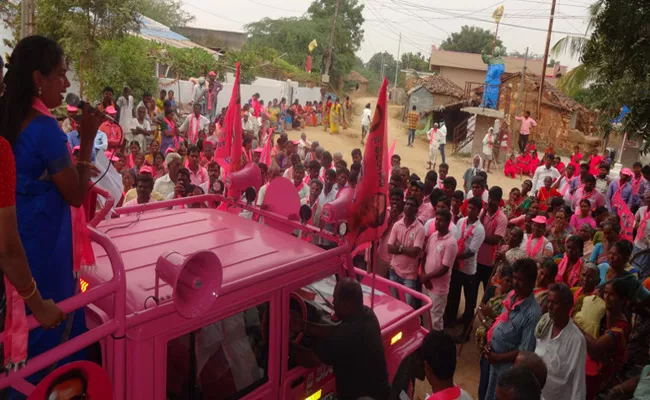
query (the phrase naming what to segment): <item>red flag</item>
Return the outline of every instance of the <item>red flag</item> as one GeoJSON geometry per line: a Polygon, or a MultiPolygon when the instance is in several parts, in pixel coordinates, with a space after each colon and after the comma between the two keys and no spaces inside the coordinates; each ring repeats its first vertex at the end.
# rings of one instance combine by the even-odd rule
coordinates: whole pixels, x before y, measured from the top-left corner
{"type": "Polygon", "coordinates": [[[628,240],[633,243],[633,236],[634,216],[628,206],[622,198],[621,195],[621,191],[622,187],[619,188],[612,197],[611,202],[612,209],[617,213],[620,218],[621,226],[621,238],[628,240]]]}
{"type": "Polygon", "coordinates": [[[387,91],[388,81],[384,79],[371,125],[365,148],[360,180],[357,186],[351,213],[350,230],[347,238],[352,247],[361,243],[374,240],[380,237],[387,227],[388,183],[388,175],[386,166],[388,162],[387,127],[387,91]]]}
{"type": "Polygon", "coordinates": [[[272,142],[271,138],[272,138],[273,131],[274,130],[270,129],[265,141],[262,153],[260,159],[260,161],[270,167],[271,163],[271,158],[272,142]]]}
{"type": "MultiPolygon", "coordinates": [[[[243,134],[241,122],[241,108],[240,85],[240,65],[237,61],[236,66],[235,82],[234,80],[232,93],[224,121],[223,131],[225,136],[226,148],[230,149],[230,155],[229,165],[227,173],[238,171],[243,165],[243,155],[242,144],[243,140],[242,136],[243,134]]],[[[228,197],[236,197],[237,195],[230,187],[228,190],[228,197]]]]}

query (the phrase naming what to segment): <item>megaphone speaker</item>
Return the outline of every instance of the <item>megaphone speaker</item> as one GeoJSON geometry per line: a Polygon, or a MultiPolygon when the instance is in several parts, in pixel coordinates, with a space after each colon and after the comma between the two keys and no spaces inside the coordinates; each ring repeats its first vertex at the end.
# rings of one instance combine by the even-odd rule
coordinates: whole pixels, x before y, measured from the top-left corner
{"type": "Polygon", "coordinates": [[[186,256],[174,251],[169,251],[160,256],[156,265],[157,278],[161,279],[173,288],[173,300],[178,313],[185,318],[194,318],[202,314],[212,307],[218,296],[222,282],[222,265],[216,254],[210,251],[202,250],[186,256]]]}
{"type": "Polygon", "coordinates": [[[242,192],[249,187],[253,187],[257,193],[262,185],[262,174],[257,164],[249,161],[241,170],[227,174],[226,181],[226,186],[231,189],[242,192]]]}
{"type": "Polygon", "coordinates": [[[326,223],[332,223],[344,221],[348,221],[350,215],[354,194],[354,189],[347,187],[340,190],[334,200],[324,205],[322,209],[321,220],[326,223]]]}

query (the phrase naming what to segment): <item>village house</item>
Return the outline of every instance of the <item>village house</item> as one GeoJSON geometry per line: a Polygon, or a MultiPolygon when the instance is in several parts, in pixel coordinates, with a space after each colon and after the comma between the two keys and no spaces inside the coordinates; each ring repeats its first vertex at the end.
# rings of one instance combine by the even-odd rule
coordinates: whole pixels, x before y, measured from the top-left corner
{"type": "Polygon", "coordinates": [[[517,100],[520,100],[519,110],[522,115],[527,109],[538,122],[538,126],[531,130],[531,139],[544,144],[552,144],[556,150],[572,151],[574,145],[579,145],[583,148],[590,148],[601,145],[601,138],[596,135],[595,121],[596,115],[586,107],[565,94],[551,84],[545,83],[542,95],[541,108],[537,110],[540,81],[540,76],[533,74],[525,74],[522,91],[521,84],[521,73],[503,74],[499,102],[499,111],[510,110],[506,113],[506,120],[513,132],[512,143],[516,143],[519,123],[514,120],[517,100]]]}
{"type": "Polygon", "coordinates": [[[345,84],[345,88],[349,91],[358,93],[363,94],[367,92],[368,80],[364,77],[357,71],[351,71],[344,79],[345,84]]]}
{"type": "MultiPolygon", "coordinates": [[[[430,71],[448,79],[462,88],[466,88],[466,83],[484,83],[487,69],[487,65],[482,60],[481,54],[457,52],[440,50],[433,45],[430,60],[430,71]]],[[[514,57],[504,57],[505,73],[517,73],[523,70],[524,62],[524,58],[514,57]]],[[[553,86],[558,78],[566,72],[567,67],[557,64],[551,68],[547,68],[547,81],[553,86]]],[[[527,59],[526,66],[527,71],[541,76],[543,67],[543,60],[527,59]]]]}

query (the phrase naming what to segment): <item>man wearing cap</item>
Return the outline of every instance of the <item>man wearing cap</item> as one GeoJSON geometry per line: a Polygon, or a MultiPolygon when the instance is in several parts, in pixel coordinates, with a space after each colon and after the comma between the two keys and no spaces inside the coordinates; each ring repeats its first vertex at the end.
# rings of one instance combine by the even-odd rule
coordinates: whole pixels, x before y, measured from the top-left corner
{"type": "Polygon", "coordinates": [[[620,192],[620,195],[623,201],[629,206],[631,203],[633,195],[633,191],[632,186],[630,182],[634,175],[632,171],[628,168],[623,168],[620,173],[619,178],[611,183],[608,189],[606,197],[606,206],[608,210],[613,211],[612,204],[612,197],[618,192],[620,192]]]}
{"type": "MultiPolygon", "coordinates": [[[[138,196],[137,191],[137,185],[128,191],[127,191],[124,197],[124,207],[129,202],[133,200],[138,196]]],[[[145,165],[140,168],[137,175],[149,175],[153,177],[153,168],[149,166],[145,165]]],[[[151,194],[151,198],[156,201],[163,201],[167,198],[164,196],[160,193],[154,190],[152,190],[151,194]]]]}
{"type": "Polygon", "coordinates": [[[208,89],[204,77],[199,77],[197,83],[193,89],[191,105],[198,104],[201,106],[201,114],[205,116],[207,109],[206,105],[207,99],[207,93],[208,89]]]}
{"type": "Polygon", "coordinates": [[[67,109],[68,115],[61,125],[62,130],[67,134],[71,132],[76,130],[78,125],[74,118],[78,112],[78,108],[68,104],[67,109]]]}
{"type": "MultiPolygon", "coordinates": [[[[99,130],[105,133],[107,137],[108,141],[108,149],[116,149],[117,152],[122,146],[124,137],[120,126],[117,124],[109,120],[106,120],[100,125],[99,130]]],[[[117,116],[117,111],[114,106],[110,106],[105,109],[105,113],[107,114],[115,120],[117,116]]]]}
{"type": "Polygon", "coordinates": [[[539,215],[532,219],[532,235],[525,234],[520,246],[521,249],[525,251],[526,255],[536,261],[541,262],[547,257],[553,257],[553,247],[550,241],[545,236],[547,220],[545,216],[539,215]]]}
{"type": "Polygon", "coordinates": [[[543,187],[545,178],[550,176],[554,181],[558,179],[561,175],[557,169],[553,165],[554,159],[553,155],[549,154],[545,156],[545,163],[541,166],[536,169],[532,180],[533,184],[533,190],[535,193],[543,187]]]}

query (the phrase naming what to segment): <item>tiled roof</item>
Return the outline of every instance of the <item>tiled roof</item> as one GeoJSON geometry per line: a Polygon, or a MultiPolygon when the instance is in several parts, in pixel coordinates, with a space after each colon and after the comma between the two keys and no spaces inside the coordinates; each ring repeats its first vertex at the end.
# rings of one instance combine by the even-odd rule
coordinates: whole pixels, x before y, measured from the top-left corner
{"type": "Polygon", "coordinates": [[[464,97],[464,90],[447,78],[437,75],[432,75],[416,81],[413,89],[408,93],[410,94],[418,88],[423,87],[433,94],[442,94],[460,99],[464,97]]]}
{"type": "Polygon", "coordinates": [[[368,80],[358,72],[353,70],[345,77],[345,81],[351,82],[364,83],[368,83],[368,80]]]}

